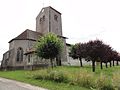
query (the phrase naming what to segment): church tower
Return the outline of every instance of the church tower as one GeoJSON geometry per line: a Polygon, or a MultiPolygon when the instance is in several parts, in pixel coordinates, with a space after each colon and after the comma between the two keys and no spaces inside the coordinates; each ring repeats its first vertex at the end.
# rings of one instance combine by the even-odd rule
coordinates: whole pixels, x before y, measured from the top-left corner
{"type": "Polygon", "coordinates": [[[61,62],[62,63],[67,61],[66,50],[66,37],[63,37],[62,32],[62,24],[61,17],[61,13],[56,10],[53,8],[49,6],[50,7],[46,7],[42,9],[36,18],[36,32],[38,32],[44,35],[45,34],[49,33],[49,32],[53,33],[57,35],[62,39],[64,46],[63,51],[59,57],[58,57],[61,62]]]}
{"type": "Polygon", "coordinates": [[[56,10],[53,8],[49,6],[50,7],[46,7],[42,9],[36,18],[36,31],[42,33],[43,35],[49,32],[55,33],[56,34],[60,36],[62,36],[62,26],[61,17],[61,13],[56,10]]]}

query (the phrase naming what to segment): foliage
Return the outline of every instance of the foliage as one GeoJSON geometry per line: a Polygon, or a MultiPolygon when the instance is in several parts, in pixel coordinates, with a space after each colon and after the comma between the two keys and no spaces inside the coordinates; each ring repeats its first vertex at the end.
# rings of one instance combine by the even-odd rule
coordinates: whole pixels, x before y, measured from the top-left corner
{"type": "Polygon", "coordinates": [[[76,73],[74,78],[72,82],[73,83],[80,86],[90,88],[94,86],[94,77],[92,73],[88,73],[87,71],[81,71],[83,72],[76,73]]]}
{"type": "Polygon", "coordinates": [[[36,72],[32,73],[31,74],[33,78],[41,80],[41,79],[44,80],[49,80],[57,82],[67,82],[68,79],[67,78],[65,74],[61,71],[52,70],[48,69],[50,70],[44,69],[46,70],[40,70],[36,72]]]}
{"type": "Polygon", "coordinates": [[[69,56],[73,58],[74,59],[78,59],[77,51],[78,45],[76,44],[74,45],[72,45],[70,49],[69,56]]]}
{"type": "Polygon", "coordinates": [[[114,88],[107,77],[105,75],[101,74],[100,77],[99,76],[96,80],[96,88],[98,88],[100,90],[114,90],[114,88]]]}
{"type": "Polygon", "coordinates": [[[80,59],[85,58],[86,61],[92,61],[92,69],[94,73],[95,71],[95,62],[100,62],[101,70],[103,66],[102,67],[102,63],[105,63],[106,64],[106,68],[108,67],[107,64],[109,61],[110,63],[110,67],[111,65],[111,61],[113,61],[113,67],[114,65],[114,61],[117,61],[116,65],[117,63],[117,65],[120,63],[118,63],[120,60],[120,56],[118,56],[118,53],[112,49],[109,45],[104,44],[102,41],[98,40],[92,40],[94,41],[90,41],[86,43],[78,43],[74,45],[71,47],[69,55],[74,59],[78,59],[79,58],[81,66],[82,66],[82,60],[80,59]]]}
{"type": "Polygon", "coordinates": [[[113,73],[112,82],[113,86],[119,90],[120,88],[120,71],[118,72],[113,73]]]}
{"type": "Polygon", "coordinates": [[[56,35],[52,33],[49,33],[44,36],[42,38],[41,36],[37,43],[36,45],[37,53],[38,56],[46,59],[53,58],[54,58],[61,52],[63,44],[61,40],[62,39],[59,39],[56,35]]]}
{"type": "Polygon", "coordinates": [[[83,66],[82,63],[82,58],[85,58],[86,56],[86,44],[80,43],[76,43],[78,44],[73,45],[70,50],[69,56],[73,58],[74,59],[79,59],[80,61],[81,68],[83,66]]]}
{"type": "Polygon", "coordinates": [[[30,74],[30,72],[28,77],[36,79],[41,79],[42,80],[49,79],[48,76],[48,70],[46,69],[42,69],[44,70],[34,71],[35,72],[30,74]]]}
{"type": "Polygon", "coordinates": [[[120,66],[117,66],[106,69],[106,68],[102,70],[98,67],[95,68],[97,68],[95,73],[92,73],[91,70],[91,66],[85,66],[82,68],[81,68],[78,66],[59,66],[61,67],[56,67],[53,69],[49,69],[51,68],[46,69],[31,71],[20,70],[12,71],[0,71],[0,77],[3,77],[20,81],[28,83],[42,87],[47,88],[50,90],[90,90],[90,87],[93,90],[99,90],[99,87],[97,86],[102,86],[104,87],[100,89],[102,90],[114,90],[113,87],[117,89],[115,90],[120,90],[115,86],[119,86],[119,77],[120,73],[118,73],[120,69],[120,66]],[[61,77],[63,77],[63,76],[66,78],[61,80],[61,77]],[[60,82],[58,81],[59,79],[58,77],[60,77],[60,82]],[[84,88],[80,86],[88,87],[86,88],[84,88]],[[53,78],[56,80],[51,79],[49,78],[53,78]],[[78,81],[81,80],[83,81],[78,81]],[[85,80],[86,79],[88,80],[85,80]],[[88,84],[85,84],[86,83],[88,84]],[[97,87],[94,87],[95,86],[97,87]]]}
{"type": "Polygon", "coordinates": [[[86,51],[87,57],[89,57],[92,62],[93,73],[94,71],[95,73],[95,62],[103,59],[105,48],[104,49],[105,44],[103,44],[103,42],[99,40],[94,40],[96,41],[89,41],[86,45],[86,49],[87,53],[86,51]]]}
{"type": "Polygon", "coordinates": [[[61,71],[51,71],[49,74],[50,80],[52,80],[56,82],[67,82],[68,79],[67,78],[65,74],[61,71]]]}
{"type": "Polygon", "coordinates": [[[57,37],[58,36],[52,33],[49,33],[44,36],[39,38],[39,39],[36,45],[36,51],[38,56],[46,59],[50,59],[51,61],[51,65],[53,68],[53,64],[52,59],[56,58],[58,54],[59,55],[61,53],[63,45],[63,43],[61,39],[57,37]]]}

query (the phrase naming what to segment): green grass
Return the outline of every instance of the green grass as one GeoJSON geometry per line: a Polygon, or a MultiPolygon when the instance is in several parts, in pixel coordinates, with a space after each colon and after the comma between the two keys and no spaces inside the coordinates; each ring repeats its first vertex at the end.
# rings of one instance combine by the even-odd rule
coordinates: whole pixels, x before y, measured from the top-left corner
{"type": "MultiPolygon", "coordinates": [[[[53,81],[47,80],[38,80],[33,78],[29,78],[31,74],[31,73],[40,72],[40,70],[30,71],[20,70],[18,70],[14,71],[0,71],[0,77],[9,78],[7,79],[12,79],[23,82],[38,86],[50,89],[51,90],[91,90],[83,87],[81,87],[77,85],[71,85],[68,83],[58,83],[53,81]]],[[[94,74],[92,71],[91,66],[78,67],[78,66],[63,66],[59,67],[55,67],[53,70],[66,72],[68,74],[69,78],[72,77],[70,78],[75,78],[71,76],[73,76],[77,73],[79,73],[83,71],[88,71],[86,72],[93,73],[95,76],[95,78],[99,77],[101,73],[102,73],[108,77],[110,77],[111,78],[113,74],[113,73],[118,72],[120,72],[120,66],[111,67],[107,68],[104,67],[102,71],[99,67],[96,67],[96,71],[94,74]]]]}
{"type": "Polygon", "coordinates": [[[75,86],[64,83],[57,83],[52,81],[44,80],[37,80],[29,78],[28,79],[28,75],[29,77],[28,72],[35,72],[33,71],[27,71],[21,70],[18,70],[14,71],[0,71],[0,77],[2,77],[15,80],[18,81],[24,82],[27,83],[38,86],[45,88],[48,88],[50,90],[91,90],[83,87],[75,86]]]}

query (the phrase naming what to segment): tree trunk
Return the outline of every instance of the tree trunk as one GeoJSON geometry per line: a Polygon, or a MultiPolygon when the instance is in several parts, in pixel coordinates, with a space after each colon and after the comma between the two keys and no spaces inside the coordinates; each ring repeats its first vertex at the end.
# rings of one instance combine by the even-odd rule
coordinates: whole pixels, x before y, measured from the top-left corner
{"type": "Polygon", "coordinates": [[[82,63],[82,59],[80,58],[79,57],[80,62],[80,66],[83,67],[82,63]]]}
{"type": "Polygon", "coordinates": [[[108,68],[107,61],[105,64],[106,68],[108,68]]]}
{"type": "Polygon", "coordinates": [[[95,72],[95,60],[93,60],[92,63],[92,71],[95,72]]]}
{"type": "Polygon", "coordinates": [[[56,62],[57,66],[61,66],[61,60],[60,56],[57,56],[56,58],[56,62]]]}
{"type": "Polygon", "coordinates": [[[110,67],[112,67],[111,61],[108,63],[110,63],[110,67]]]}
{"type": "Polygon", "coordinates": [[[117,59],[116,63],[117,67],[119,65],[119,61],[117,59]]]}
{"type": "Polygon", "coordinates": [[[53,69],[53,60],[54,59],[50,58],[50,61],[52,69],[53,69]]]}
{"type": "Polygon", "coordinates": [[[100,63],[101,69],[103,69],[102,62],[101,60],[100,63]]]}
{"type": "Polygon", "coordinates": [[[113,67],[114,65],[114,59],[113,61],[113,67]]]}

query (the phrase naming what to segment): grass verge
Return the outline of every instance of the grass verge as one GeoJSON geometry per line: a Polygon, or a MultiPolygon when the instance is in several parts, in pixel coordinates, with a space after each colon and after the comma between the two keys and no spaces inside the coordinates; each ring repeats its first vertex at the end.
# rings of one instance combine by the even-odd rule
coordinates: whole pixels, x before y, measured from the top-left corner
{"type": "MultiPolygon", "coordinates": [[[[27,83],[38,86],[42,87],[47,88],[50,90],[90,90],[90,87],[88,86],[98,87],[98,88],[102,86],[101,83],[97,85],[94,84],[96,83],[92,81],[100,82],[104,83],[104,78],[108,77],[106,78],[110,79],[108,81],[112,83],[113,82],[118,82],[113,86],[117,86],[118,83],[119,83],[118,78],[120,81],[119,74],[120,70],[120,66],[117,66],[109,68],[105,68],[102,70],[98,67],[96,67],[96,72],[94,73],[92,73],[91,68],[91,66],[77,67],[79,66],[63,66],[59,67],[55,67],[53,70],[47,69],[43,70],[27,71],[23,70],[9,71],[0,71],[0,77],[2,77],[19,81],[27,83]],[[66,74],[69,81],[66,83],[61,77],[65,78],[64,77],[63,74],[66,74]],[[37,76],[41,78],[36,79],[32,76],[36,76],[34,75],[39,75],[37,76]],[[59,77],[61,81],[60,82],[56,82],[54,81],[59,80],[59,77]],[[63,73],[57,73],[53,71],[58,71],[63,73]],[[118,73],[118,77],[116,77],[116,76],[118,73]],[[42,78],[40,77],[45,76],[42,78]],[[49,74],[49,71],[51,73],[49,74]],[[50,71],[52,71],[52,74],[51,72],[50,71]],[[103,76],[100,75],[102,74],[103,76]],[[43,79],[46,78],[48,79],[43,79]],[[88,88],[83,88],[86,87],[88,88]],[[48,72],[47,74],[46,72],[48,72]],[[116,72],[117,74],[115,74],[116,72]],[[93,78],[94,76],[94,80],[93,78]],[[86,85],[87,83],[87,87],[86,85]],[[45,74],[44,73],[45,71],[45,74]],[[53,79],[55,80],[52,80],[53,79]]],[[[106,88],[106,86],[110,86],[106,84],[108,82],[105,82],[105,87],[106,88]]],[[[105,90],[109,90],[107,89],[105,89],[105,90]]]]}

